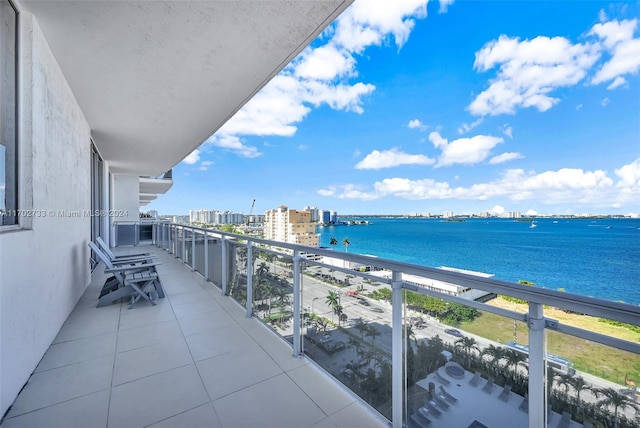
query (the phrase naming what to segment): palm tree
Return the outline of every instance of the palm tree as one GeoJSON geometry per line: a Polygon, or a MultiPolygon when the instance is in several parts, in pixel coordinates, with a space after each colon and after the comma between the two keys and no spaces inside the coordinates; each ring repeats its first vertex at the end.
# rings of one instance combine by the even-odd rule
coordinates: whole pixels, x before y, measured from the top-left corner
{"type": "Polygon", "coordinates": [[[348,252],[348,247],[350,244],[350,243],[349,239],[345,237],[342,242],[342,243],[345,247],[345,252],[348,252]]]}
{"type": "Polygon", "coordinates": [[[261,262],[257,269],[256,270],[256,274],[261,277],[266,276],[269,274],[269,269],[268,265],[264,262],[261,262]]]}
{"type": "Polygon", "coordinates": [[[577,404],[580,405],[580,395],[583,391],[587,390],[591,390],[593,389],[592,385],[587,383],[582,376],[576,376],[569,379],[569,383],[576,393],[577,404]]]}
{"type": "Polygon", "coordinates": [[[463,348],[467,356],[467,366],[470,370],[471,366],[471,355],[472,357],[471,351],[474,350],[480,352],[477,342],[474,338],[463,336],[454,342],[455,346],[463,348]]]}
{"type": "Polygon", "coordinates": [[[355,327],[359,332],[363,341],[364,332],[368,331],[368,328],[367,321],[363,321],[361,318],[357,320],[355,327]]]}
{"type": "Polygon", "coordinates": [[[332,290],[330,290],[326,298],[325,303],[333,310],[331,311],[332,317],[332,322],[333,320],[333,314],[336,307],[339,303],[339,294],[332,290]]]}
{"type": "Polygon", "coordinates": [[[335,249],[335,247],[338,243],[338,241],[335,237],[331,237],[330,241],[330,245],[335,249]]]}
{"type": "Polygon", "coordinates": [[[511,349],[507,349],[504,354],[504,358],[507,362],[507,366],[512,368],[513,373],[515,378],[517,370],[518,363],[527,361],[527,357],[522,353],[511,349]]]}
{"type": "Polygon", "coordinates": [[[342,315],[344,315],[344,309],[342,305],[340,304],[338,304],[333,307],[333,314],[334,312],[337,316],[339,321],[339,325],[341,325],[342,315]]]}
{"type": "Polygon", "coordinates": [[[504,348],[492,345],[490,345],[482,351],[480,355],[488,355],[491,359],[491,365],[493,370],[496,371],[500,360],[504,358],[505,354],[505,350],[504,348]]]}
{"type": "Polygon", "coordinates": [[[633,398],[622,394],[612,388],[599,388],[594,390],[598,398],[601,394],[605,397],[596,403],[600,406],[607,407],[614,406],[614,426],[618,426],[618,409],[632,408],[637,411],[639,410],[639,406],[634,402],[633,398]]]}
{"type": "Polygon", "coordinates": [[[555,376],[554,376],[553,380],[560,388],[560,386],[564,387],[564,394],[566,398],[568,395],[568,390],[571,385],[571,375],[567,374],[559,374],[555,376]]]}
{"type": "Polygon", "coordinates": [[[380,335],[380,333],[374,325],[369,325],[366,334],[372,338],[371,342],[371,346],[374,346],[375,338],[380,335]]]}

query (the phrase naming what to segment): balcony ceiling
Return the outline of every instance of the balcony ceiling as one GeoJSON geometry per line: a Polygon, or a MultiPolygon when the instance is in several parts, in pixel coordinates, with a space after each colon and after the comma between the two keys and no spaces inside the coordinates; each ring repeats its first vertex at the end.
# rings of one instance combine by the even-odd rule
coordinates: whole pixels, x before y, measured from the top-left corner
{"type": "Polygon", "coordinates": [[[91,127],[94,141],[114,173],[156,176],[172,168],[216,131],[260,89],[285,66],[354,0],[313,0],[305,1],[28,1],[20,3],[34,15],[91,127]]]}

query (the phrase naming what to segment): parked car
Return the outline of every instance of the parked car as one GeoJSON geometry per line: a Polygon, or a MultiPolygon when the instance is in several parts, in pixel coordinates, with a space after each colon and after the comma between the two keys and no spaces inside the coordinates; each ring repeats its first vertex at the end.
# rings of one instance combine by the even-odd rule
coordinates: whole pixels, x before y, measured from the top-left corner
{"type": "Polygon", "coordinates": [[[378,307],[374,307],[370,309],[372,312],[380,313],[383,313],[384,311],[384,310],[378,307]]]}
{"type": "Polygon", "coordinates": [[[455,329],[445,329],[445,333],[449,334],[456,337],[462,337],[463,335],[459,330],[455,329]]]}
{"type": "Polygon", "coordinates": [[[320,343],[325,344],[331,341],[332,340],[331,336],[327,334],[320,338],[319,341],[320,343]]]}
{"type": "Polygon", "coordinates": [[[358,303],[363,305],[366,306],[370,306],[369,302],[363,299],[359,299],[358,302],[358,303]]]}

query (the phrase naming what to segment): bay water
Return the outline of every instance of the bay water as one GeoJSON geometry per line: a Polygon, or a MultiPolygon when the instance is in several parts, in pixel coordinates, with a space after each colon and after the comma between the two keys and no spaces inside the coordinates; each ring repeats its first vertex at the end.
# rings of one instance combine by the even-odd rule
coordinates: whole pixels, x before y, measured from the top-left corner
{"type": "Polygon", "coordinates": [[[332,236],[339,240],[334,251],[346,251],[431,267],[445,266],[493,274],[496,279],[514,282],[525,280],[534,282],[536,286],[633,304],[640,304],[640,219],[614,218],[589,219],[545,218],[535,220],[534,228],[530,222],[508,219],[468,219],[460,222],[420,218],[373,218],[359,217],[350,220],[367,220],[370,224],[366,225],[317,227],[321,246],[329,248],[332,236]],[[342,245],[344,237],[350,241],[348,248],[342,245]]]}

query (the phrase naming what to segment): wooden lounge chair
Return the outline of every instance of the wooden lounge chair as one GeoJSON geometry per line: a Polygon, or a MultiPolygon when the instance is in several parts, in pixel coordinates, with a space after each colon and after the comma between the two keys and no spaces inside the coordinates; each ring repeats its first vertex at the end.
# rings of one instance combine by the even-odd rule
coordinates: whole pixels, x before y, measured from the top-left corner
{"type": "Polygon", "coordinates": [[[147,301],[152,305],[156,305],[155,300],[156,297],[165,297],[156,268],[155,267],[161,263],[126,263],[114,265],[106,255],[91,241],[89,246],[105,265],[105,273],[112,273],[114,276],[108,279],[99,297],[97,307],[102,307],[112,303],[123,298],[130,298],[129,308],[131,309],[141,298],[147,301]]]}
{"type": "Polygon", "coordinates": [[[524,397],[522,401],[519,406],[519,409],[525,412],[526,413],[528,413],[528,406],[529,402],[528,399],[528,395],[526,392],[524,397]]]}
{"type": "Polygon", "coordinates": [[[563,411],[561,419],[557,426],[559,428],[569,428],[571,423],[571,415],[568,411],[563,411]]]}
{"type": "Polygon", "coordinates": [[[438,409],[436,407],[436,403],[433,401],[426,401],[424,406],[429,412],[437,417],[438,417],[443,413],[438,409]]]}
{"type": "Polygon", "coordinates": [[[490,394],[492,391],[494,387],[494,382],[493,378],[489,378],[486,383],[482,390],[483,391],[490,394]]]}
{"type": "Polygon", "coordinates": [[[481,376],[480,372],[475,371],[474,376],[470,379],[469,384],[472,386],[477,387],[479,384],[481,380],[481,376]]]}
{"type": "Polygon", "coordinates": [[[508,402],[510,398],[512,386],[510,385],[505,385],[502,390],[498,397],[501,400],[505,402],[508,402]]]}
{"type": "Polygon", "coordinates": [[[439,395],[438,393],[434,393],[432,396],[434,402],[441,408],[445,410],[449,409],[449,405],[445,400],[444,395],[439,395]]]}
{"type": "Polygon", "coordinates": [[[458,401],[456,397],[452,396],[441,384],[439,388],[441,393],[445,398],[445,399],[453,404],[454,404],[458,401]]]}

